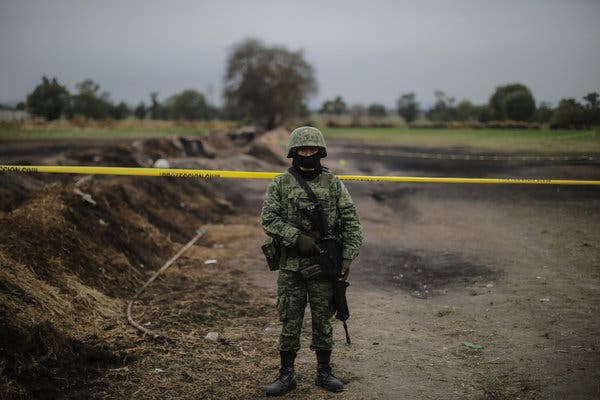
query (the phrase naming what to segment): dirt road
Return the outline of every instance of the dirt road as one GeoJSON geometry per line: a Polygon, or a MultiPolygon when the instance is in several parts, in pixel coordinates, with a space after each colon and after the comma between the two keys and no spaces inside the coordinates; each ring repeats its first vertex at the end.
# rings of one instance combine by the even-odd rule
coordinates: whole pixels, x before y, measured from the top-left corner
{"type": "MultiPolygon", "coordinates": [[[[458,185],[384,188],[372,202],[362,196],[362,212],[369,238],[356,275],[382,286],[384,279],[374,278],[378,270],[397,289],[381,295],[366,310],[383,309],[378,320],[370,320],[372,313],[367,313],[366,327],[381,327],[380,344],[365,350],[378,365],[370,370],[397,371],[382,381],[380,398],[393,398],[395,393],[405,393],[410,398],[593,398],[599,391],[598,323],[593,317],[598,311],[600,296],[598,282],[600,267],[600,191],[545,187],[500,186],[496,187],[458,185]],[[465,341],[484,345],[484,351],[473,351],[460,344],[465,341]],[[406,386],[410,381],[413,393],[406,386]]],[[[571,177],[578,175],[597,180],[600,174],[596,165],[529,165],[450,161],[453,168],[433,161],[423,173],[444,174],[449,170],[452,176],[571,177]]],[[[384,165],[402,175],[417,170],[408,160],[384,160],[384,165]]],[[[365,158],[359,164],[364,168],[365,158]]]]}
{"type": "MultiPolygon", "coordinates": [[[[599,323],[597,319],[600,303],[600,190],[591,188],[508,186],[385,184],[349,183],[349,189],[359,207],[365,233],[365,243],[359,259],[354,263],[350,293],[352,346],[344,346],[342,326],[336,325],[337,346],[334,356],[337,372],[347,383],[347,392],[337,397],[352,399],[449,399],[591,399],[600,396],[599,323]],[[463,342],[483,345],[483,350],[468,349],[463,342]]],[[[346,171],[417,176],[449,176],[575,178],[600,179],[600,170],[596,164],[509,162],[430,161],[362,156],[335,148],[327,162],[335,168],[343,158],[346,171]]],[[[324,395],[311,386],[313,362],[306,337],[300,363],[301,384],[296,398],[320,398],[324,395]]],[[[267,287],[274,288],[274,276],[258,270],[252,273],[267,287]]]]}
{"type": "MultiPolygon", "coordinates": [[[[344,344],[342,325],[335,323],[337,346],[333,356],[335,373],[348,385],[344,394],[328,394],[314,387],[314,356],[308,349],[310,331],[306,328],[298,360],[299,388],[288,399],[587,399],[600,398],[600,240],[600,190],[591,188],[374,183],[347,184],[360,212],[365,234],[364,248],[353,266],[349,291],[351,347],[344,344]],[[483,346],[482,350],[467,348],[463,341],[483,346]]],[[[125,337],[111,342],[109,348],[126,352],[133,360],[100,368],[99,377],[89,379],[65,398],[94,393],[99,399],[130,395],[140,391],[152,399],[167,395],[182,398],[260,398],[263,386],[275,377],[277,368],[276,344],[278,327],[274,306],[276,273],[267,271],[257,246],[262,235],[259,218],[260,200],[268,182],[231,181],[210,183],[226,197],[219,201],[221,217],[208,213],[214,221],[205,240],[179,262],[170,274],[144,298],[146,305],[138,305],[138,315],[179,338],[179,346],[154,348],[147,345],[124,325],[112,323],[110,332],[127,330],[125,337]],[[209,329],[219,331],[225,339],[221,344],[207,344],[203,337],[209,329]],[[239,211],[227,215],[223,204],[234,204],[239,211]],[[204,265],[205,259],[219,259],[217,266],[204,265]],[[93,382],[109,388],[92,392],[93,382]]],[[[440,160],[378,156],[354,151],[359,147],[333,141],[326,162],[335,172],[392,175],[564,178],[600,179],[598,161],[440,160]]],[[[163,231],[173,230],[167,218],[150,215],[148,220],[160,220],[163,231]]],[[[215,159],[212,166],[230,165],[233,161],[215,159]]],[[[182,192],[195,193],[187,185],[182,192]]]]}

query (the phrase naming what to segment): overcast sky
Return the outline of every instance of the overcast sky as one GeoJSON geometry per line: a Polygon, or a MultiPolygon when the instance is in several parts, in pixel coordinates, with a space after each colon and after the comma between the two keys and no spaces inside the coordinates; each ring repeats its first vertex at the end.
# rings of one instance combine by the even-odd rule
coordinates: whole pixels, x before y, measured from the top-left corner
{"type": "Polygon", "coordinates": [[[562,97],[580,98],[590,91],[600,91],[600,0],[487,1],[483,0],[411,1],[253,1],[51,0],[0,0],[0,102],[20,100],[38,84],[42,75],[55,76],[72,91],[76,82],[91,77],[117,101],[124,100],[132,104],[147,99],[149,91],[158,90],[160,100],[186,88],[199,89],[215,102],[220,103],[225,60],[231,45],[247,37],[255,37],[269,44],[280,44],[292,49],[304,49],[306,58],[315,68],[320,92],[309,102],[314,108],[325,99],[340,94],[351,104],[380,102],[392,108],[401,93],[413,91],[425,106],[433,103],[433,91],[437,88],[458,99],[467,98],[477,103],[485,103],[497,85],[520,81],[530,87],[537,101],[544,100],[556,103],[562,97]]]}

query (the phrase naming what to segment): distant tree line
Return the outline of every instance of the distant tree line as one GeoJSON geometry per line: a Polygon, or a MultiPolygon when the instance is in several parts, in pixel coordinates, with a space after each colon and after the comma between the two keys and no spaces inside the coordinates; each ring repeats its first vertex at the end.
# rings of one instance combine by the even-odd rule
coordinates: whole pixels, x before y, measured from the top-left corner
{"type": "Polygon", "coordinates": [[[133,107],[122,101],[118,103],[111,101],[109,92],[101,91],[99,84],[89,78],[76,84],[76,92],[72,93],[55,78],[49,79],[44,76],[41,83],[29,94],[23,108],[27,108],[33,115],[42,117],[49,121],[61,118],[72,119],[78,117],[89,119],[111,119],[120,120],[132,117],[139,119],[192,120],[208,120],[220,117],[220,109],[209,104],[203,94],[193,89],[188,89],[169,97],[161,103],[158,99],[158,92],[150,93],[149,104],[142,102],[133,107]]]}
{"type": "MultiPolygon", "coordinates": [[[[447,95],[441,90],[434,91],[435,103],[429,108],[423,109],[417,100],[414,92],[404,93],[397,99],[395,112],[409,124],[420,118],[437,123],[478,121],[479,122],[502,121],[510,121],[533,122],[548,125],[552,128],[569,129],[589,129],[596,126],[600,126],[600,95],[596,92],[591,92],[582,97],[583,104],[572,98],[562,99],[556,108],[552,108],[548,102],[541,102],[537,107],[531,91],[524,85],[515,83],[497,87],[487,104],[475,105],[466,99],[457,103],[455,98],[447,95]]],[[[320,114],[336,116],[346,115],[355,116],[358,112],[373,118],[385,116],[389,113],[383,105],[375,103],[365,107],[359,104],[348,107],[342,96],[337,96],[333,99],[324,101],[319,111],[320,114]]]]}
{"type": "MultiPolygon", "coordinates": [[[[293,51],[281,46],[269,46],[256,39],[248,38],[234,45],[228,56],[223,81],[223,93],[224,105],[220,108],[210,104],[202,93],[192,89],[183,90],[160,102],[158,92],[151,92],[148,103],[144,102],[131,106],[122,101],[117,103],[112,101],[108,92],[102,91],[97,83],[89,79],[76,84],[76,92],[72,93],[55,78],[42,77],[42,81],[19,107],[25,108],[34,115],[50,120],[61,118],[121,119],[134,117],[140,119],[205,120],[218,118],[231,119],[252,123],[267,130],[296,118],[306,118],[310,115],[307,104],[308,99],[317,93],[318,86],[312,65],[305,60],[302,50],[293,51]]],[[[477,105],[465,99],[460,101],[440,90],[434,91],[435,103],[430,108],[422,108],[414,92],[403,93],[398,97],[395,110],[389,110],[381,103],[348,105],[341,96],[325,100],[317,112],[326,116],[342,116],[349,115],[356,118],[367,116],[373,120],[399,115],[409,124],[421,118],[440,125],[455,121],[517,121],[544,124],[554,128],[585,129],[600,125],[600,95],[596,92],[591,92],[582,97],[583,102],[570,98],[562,99],[554,109],[547,101],[537,104],[531,91],[524,84],[513,83],[497,87],[491,95],[487,104],[477,105]]]]}
{"type": "Polygon", "coordinates": [[[133,117],[140,119],[197,120],[206,120],[218,118],[233,119],[253,123],[261,127],[270,129],[298,116],[308,116],[307,98],[316,92],[317,86],[313,68],[305,59],[301,50],[291,51],[281,46],[267,46],[257,39],[247,39],[234,46],[228,57],[224,79],[224,106],[220,109],[208,103],[204,95],[196,90],[188,89],[169,97],[161,102],[158,97],[158,92],[151,92],[149,103],[141,102],[135,106],[130,106],[124,102],[115,103],[111,101],[109,93],[101,90],[99,85],[91,79],[76,84],[76,92],[72,93],[55,78],[42,77],[42,82],[27,96],[26,107],[31,114],[50,120],[80,117],[92,119],[121,119],[133,117]]]}

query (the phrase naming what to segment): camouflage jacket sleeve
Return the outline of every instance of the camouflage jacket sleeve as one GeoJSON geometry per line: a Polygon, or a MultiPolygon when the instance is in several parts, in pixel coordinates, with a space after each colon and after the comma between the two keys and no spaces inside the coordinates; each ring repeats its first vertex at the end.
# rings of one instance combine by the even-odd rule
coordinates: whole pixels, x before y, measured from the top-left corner
{"type": "Polygon", "coordinates": [[[293,245],[300,230],[288,223],[287,224],[280,183],[282,174],[273,180],[269,186],[264,197],[261,215],[263,229],[266,234],[281,242],[286,246],[293,245]]]}
{"type": "Polygon", "coordinates": [[[342,254],[343,258],[352,260],[358,256],[363,237],[361,224],[360,224],[358,212],[347,189],[343,183],[338,180],[339,184],[340,192],[338,199],[338,208],[340,217],[342,221],[342,237],[343,245],[342,254]]]}

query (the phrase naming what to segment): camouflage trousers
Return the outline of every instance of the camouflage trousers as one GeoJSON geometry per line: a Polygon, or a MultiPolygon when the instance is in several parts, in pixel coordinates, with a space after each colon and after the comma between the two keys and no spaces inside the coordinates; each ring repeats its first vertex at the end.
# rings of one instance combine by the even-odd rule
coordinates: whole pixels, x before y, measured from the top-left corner
{"type": "Polygon", "coordinates": [[[300,348],[300,339],[305,309],[308,303],[310,304],[312,323],[312,338],[310,350],[331,350],[333,346],[333,340],[330,307],[332,296],[332,287],[331,282],[321,275],[306,280],[299,272],[287,270],[279,270],[278,285],[277,309],[279,318],[282,323],[282,328],[279,339],[279,350],[297,352],[300,348]]]}

